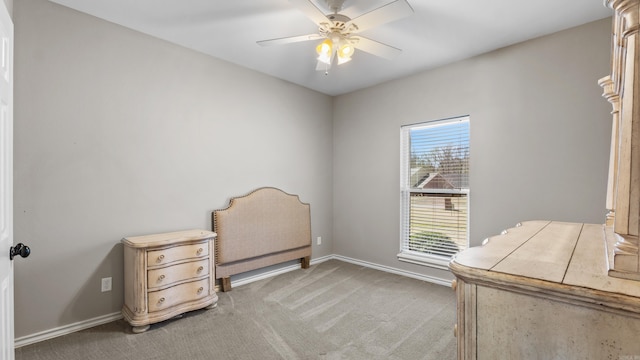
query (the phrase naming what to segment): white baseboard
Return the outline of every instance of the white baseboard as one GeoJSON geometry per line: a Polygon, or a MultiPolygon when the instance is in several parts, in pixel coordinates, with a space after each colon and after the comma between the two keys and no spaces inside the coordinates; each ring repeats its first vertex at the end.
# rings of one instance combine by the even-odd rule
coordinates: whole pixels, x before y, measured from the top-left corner
{"type": "Polygon", "coordinates": [[[364,261],[343,256],[339,255],[332,255],[332,258],[338,260],[346,262],[371,268],[378,270],[395,274],[424,281],[440,285],[447,286],[451,286],[452,281],[450,280],[440,278],[417,273],[395,268],[377,264],[364,261]]]}
{"type": "MultiPolygon", "coordinates": [[[[334,259],[374,269],[407,277],[416,279],[445,286],[451,286],[451,280],[444,279],[425,275],[391,267],[381,265],[356,259],[334,254],[311,260],[311,265],[313,265],[334,259]]],[[[239,286],[264,279],[268,278],[288,272],[300,269],[300,264],[294,264],[289,266],[283,267],[275,270],[236,280],[232,280],[232,287],[239,286]]]]}
{"type": "Polygon", "coordinates": [[[17,348],[39,342],[76,332],[121,319],[123,315],[119,312],[105,315],[82,321],[48,330],[25,336],[15,339],[15,348],[17,348]]]}
{"type": "MultiPolygon", "coordinates": [[[[74,323],[67,325],[25,336],[15,339],[15,348],[17,348],[83,330],[117,320],[122,319],[122,314],[117,312],[74,323]]],[[[451,286],[451,280],[434,277],[373,263],[338,255],[329,255],[311,260],[310,264],[313,265],[334,259],[370,268],[424,281],[446,286],[451,286]]],[[[295,264],[289,266],[233,281],[232,282],[232,287],[246,284],[278,275],[295,270],[300,269],[300,264],[295,264]]]]}

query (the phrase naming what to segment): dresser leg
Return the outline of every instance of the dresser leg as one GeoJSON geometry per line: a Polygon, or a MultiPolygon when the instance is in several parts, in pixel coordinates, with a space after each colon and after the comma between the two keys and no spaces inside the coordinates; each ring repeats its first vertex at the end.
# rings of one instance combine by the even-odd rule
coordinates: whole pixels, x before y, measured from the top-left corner
{"type": "Polygon", "coordinates": [[[215,302],[210,305],[204,308],[207,310],[213,309],[217,307],[217,302],[215,302]]]}
{"type": "Polygon", "coordinates": [[[145,325],[143,326],[133,326],[132,328],[132,332],[136,334],[142,333],[146,331],[150,328],[150,325],[145,325]]]}

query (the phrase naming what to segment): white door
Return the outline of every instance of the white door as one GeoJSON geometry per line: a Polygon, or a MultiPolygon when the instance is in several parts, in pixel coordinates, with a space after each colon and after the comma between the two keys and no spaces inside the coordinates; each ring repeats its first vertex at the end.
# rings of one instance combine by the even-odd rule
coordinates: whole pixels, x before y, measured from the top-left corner
{"type": "Polygon", "coordinates": [[[13,24],[4,2],[0,0],[0,339],[1,351],[0,355],[2,360],[14,360],[14,337],[13,266],[9,254],[9,250],[13,243],[13,94],[13,24]]]}

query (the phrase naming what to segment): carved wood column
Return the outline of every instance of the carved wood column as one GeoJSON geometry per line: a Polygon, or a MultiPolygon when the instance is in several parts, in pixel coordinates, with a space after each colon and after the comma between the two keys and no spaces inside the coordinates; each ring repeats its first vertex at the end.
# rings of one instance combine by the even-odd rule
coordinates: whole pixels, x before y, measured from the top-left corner
{"type": "Polygon", "coordinates": [[[612,74],[609,79],[602,79],[601,84],[605,89],[605,96],[612,104],[614,108],[613,152],[611,156],[614,162],[612,166],[614,173],[609,175],[612,181],[609,185],[612,197],[608,203],[614,209],[613,226],[617,244],[613,250],[613,263],[609,265],[609,275],[631,279],[640,280],[640,261],[638,247],[638,242],[640,215],[640,72],[640,36],[639,32],[640,20],[640,0],[605,0],[605,5],[614,10],[614,19],[612,49],[612,74]]]}
{"type": "Polygon", "coordinates": [[[606,226],[613,226],[615,215],[616,178],[618,158],[619,130],[619,121],[620,99],[619,95],[615,90],[614,83],[609,75],[599,81],[599,85],[605,90],[603,96],[610,102],[613,108],[612,115],[612,130],[610,156],[606,200],[606,208],[608,211],[605,223],[606,226]]]}

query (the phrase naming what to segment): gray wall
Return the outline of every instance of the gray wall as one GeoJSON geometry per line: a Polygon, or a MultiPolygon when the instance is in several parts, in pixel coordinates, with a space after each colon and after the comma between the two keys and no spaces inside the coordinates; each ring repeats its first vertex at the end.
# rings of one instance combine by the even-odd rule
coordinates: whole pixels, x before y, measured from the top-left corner
{"type": "Polygon", "coordinates": [[[19,337],[119,311],[123,302],[121,237],[192,228],[210,229],[210,211],[226,206],[229,196],[242,195],[259,186],[274,186],[300,196],[301,200],[311,204],[313,238],[323,236],[323,245],[313,247],[313,258],[331,254],[332,238],[332,101],[330,97],[161,41],[43,0],[22,0],[15,3],[15,240],[32,246],[31,257],[15,261],[15,334],[19,337]],[[113,292],[100,293],[100,278],[113,276],[113,292]]]}
{"type": "Polygon", "coordinates": [[[610,35],[610,19],[605,19],[493,52],[379,86],[338,97],[334,100],[334,246],[333,253],[436,277],[451,277],[447,272],[404,263],[397,260],[399,244],[399,130],[401,125],[469,114],[471,119],[470,245],[479,245],[483,239],[515,225],[519,221],[545,219],[580,222],[603,223],[611,123],[610,108],[596,81],[609,73],[610,35]]]}

